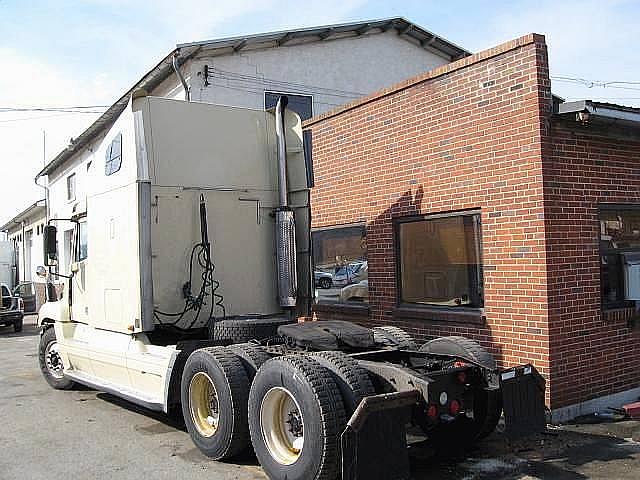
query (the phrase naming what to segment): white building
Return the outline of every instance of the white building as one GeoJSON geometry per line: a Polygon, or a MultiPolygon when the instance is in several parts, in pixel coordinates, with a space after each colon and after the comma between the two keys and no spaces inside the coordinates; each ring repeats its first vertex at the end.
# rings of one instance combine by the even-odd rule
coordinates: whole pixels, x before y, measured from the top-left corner
{"type": "MultiPolygon", "coordinates": [[[[420,73],[468,55],[467,51],[436,35],[402,18],[388,19],[301,29],[199,42],[179,45],[119,99],[95,122],[49,163],[36,177],[47,176],[51,219],[71,218],[74,209],[81,208],[90,189],[88,169],[105,169],[105,135],[125,109],[135,91],[143,90],[149,95],[259,109],[273,107],[279,94],[286,94],[290,99],[289,107],[299,113],[303,120],[420,73]]],[[[60,273],[68,274],[73,238],[72,223],[58,222],[60,273]]]]}
{"type": "Polygon", "coordinates": [[[40,200],[31,205],[0,227],[0,231],[4,232],[11,247],[13,264],[10,268],[12,279],[9,283],[11,287],[23,283],[35,283],[34,287],[24,286],[26,295],[37,295],[36,309],[44,301],[44,279],[36,275],[36,269],[43,264],[43,233],[46,222],[46,200],[40,200]]]}

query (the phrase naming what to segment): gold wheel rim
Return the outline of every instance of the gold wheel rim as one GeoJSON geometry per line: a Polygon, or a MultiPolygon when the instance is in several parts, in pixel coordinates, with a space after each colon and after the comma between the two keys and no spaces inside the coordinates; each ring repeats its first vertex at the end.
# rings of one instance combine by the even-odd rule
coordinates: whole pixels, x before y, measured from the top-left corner
{"type": "Polygon", "coordinates": [[[210,377],[205,372],[198,372],[192,378],[189,385],[189,407],[192,420],[199,434],[205,437],[211,437],[218,431],[220,417],[219,412],[219,403],[216,389],[210,377]]]}
{"type": "Polygon", "coordinates": [[[270,454],[274,460],[283,465],[290,465],[296,462],[301,455],[304,444],[304,424],[301,410],[295,398],[287,389],[280,387],[272,387],[263,398],[260,410],[260,423],[262,435],[270,454]]]}

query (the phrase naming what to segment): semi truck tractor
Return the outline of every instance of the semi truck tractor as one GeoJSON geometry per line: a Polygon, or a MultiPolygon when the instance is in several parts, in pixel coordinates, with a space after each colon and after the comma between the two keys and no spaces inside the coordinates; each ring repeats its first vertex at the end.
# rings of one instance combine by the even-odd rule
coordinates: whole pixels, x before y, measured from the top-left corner
{"type": "Polygon", "coordinates": [[[409,478],[408,430],[420,430],[423,440],[441,451],[480,440],[494,430],[504,409],[507,432],[516,434],[544,428],[544,382],[531,364],[499,370],[492,355],[473,340],[457,336],[436,338],[420,346],[409,334],[393,325],[370,328],[343,321],[309,321],[314,294],[310,228],[310,190],[313,186],[312,139],[303,134],[300,118],[286,107],[286,97],[281,97],[273,111],[260,111],[151,97],[137,92],[96,149],[88,171],[89,192],[74,205],[71,219],[52,219],[44,230],[44,275],[65,281],[61,295],[49,287],[48,300],[40,309],[38,320],[41,330],[39,357],[43,376],[54,389],[70,389],[79,383],[183,420],[196,447],[213,460],[230,460],[251,447],[269,478],[290,480],[409,478]],[[74,224],[72,260],[67,270],[59,267],[57,224],[64,221],[74,224]]]}

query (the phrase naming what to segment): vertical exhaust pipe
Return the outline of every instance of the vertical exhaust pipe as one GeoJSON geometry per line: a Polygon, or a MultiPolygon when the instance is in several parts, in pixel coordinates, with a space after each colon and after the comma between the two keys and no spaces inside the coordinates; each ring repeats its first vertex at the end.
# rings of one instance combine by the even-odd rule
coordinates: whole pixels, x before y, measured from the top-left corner
{"type": "Polygon", "coordinates": [[[278,181],[279,205],[276,211],[276,238],[278,294],[280,307],[296,307],[297,287],[296,253],[295,223],[294,212],[288,205],[286,154],[286,146],[284,122],[284,115],[287,102],[287,97],[280,96],[278,100],[275,111],[275,125],[277,145],[278,165],[278,181]]]}

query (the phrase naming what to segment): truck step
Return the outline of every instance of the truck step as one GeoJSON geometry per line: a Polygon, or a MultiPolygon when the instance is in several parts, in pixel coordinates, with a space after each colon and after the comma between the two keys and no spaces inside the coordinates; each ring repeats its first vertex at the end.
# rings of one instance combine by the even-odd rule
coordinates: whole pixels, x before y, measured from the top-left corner
{"type": "Polygon", "coordinates": [[[77,382],[100,391],[111,394],[151,410],[158,411],[165,411],[164,402],[160,399],[152,397],[131,388],[111,383],[99,378],[77,371],[65,371],[65,375],[77,382]]]}

